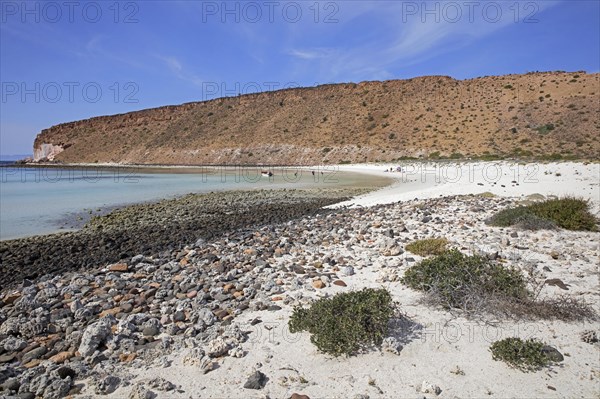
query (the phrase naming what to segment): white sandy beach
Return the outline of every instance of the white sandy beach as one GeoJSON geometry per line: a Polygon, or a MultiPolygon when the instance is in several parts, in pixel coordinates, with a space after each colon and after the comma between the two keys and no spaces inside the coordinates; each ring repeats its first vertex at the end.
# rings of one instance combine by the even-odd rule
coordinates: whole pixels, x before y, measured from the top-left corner
{"type": "MultiPolygon", "coordinates": [[[[364,237],[344,243],[333,240],[314,248],[300,248],[272,260],[273,278],[282,278],[283,293],[271,296],[272,303],[283,307],[278,311],[245,311],[232,323],[249,332],[249,339],[241,345],[245,356],[238,358],[232,355],[214,359],[217,365],[213,371],[203,375],[188,348],[179,350],[168,355],[170,366],[159,360],[145,369],[129,369],[133,376],[132,383],[145,384],[152,378],[161,377],[180,387],[182,392],[159,393],[159,397],[254,398],[291,398],[293,394],[306,395],[310,398],[510,398],[598,398],[600,394],[600,345],[582,342],[579,335],[586,330],[600,330],[597,322],[568,323],[556,321],[469,320],[460,315],[429,307],[421,303],[422,294],[405,287],[398,280],[405,270],[421,258],[407,252],[400,256],[386,256],[380,250],[384,232],[403,223],[409,231],[397,242],[406,243],[418,238],[445,236],[453,246],[468,251],[498,249],[509,265],[523,268],[529,264],[544,266],[544,278],[559,278],[567,284],[568,290],[548,285],[543,288],[543,295],[568,294],[587,301],[599,310],[598,260],[600,255],[598,233],[559,231],[515,232],[511,229],[490,228],[483,223],[489,212],[473,213],[469,207],[449,200],[448,209],[433,211],[443,219],[443,223],[423,225],[419,216],[410,212],[419,201],[400,204],[381,212],[372,220],[364,237]],[[348,358],[333,358],[318,352],[306,333],[290,334],[286,326],[295,303],[307,303],[306,298],[316,298],[365,287],[387,287],[409,321],[391,333],[404,345],[399,354],[376,350],[348,358]],[[524,373],[492,359],[488,346],[494,341],[511,336],[540,339],[556,347],[565,357],[564,363],[533,373],[524,373]],[[299,289],[284,278],[277,267],[295,264],[303,256],[312,259],[344,257],[354,259],[355,275],[343,275],[334,265],[323,265],[324,269],[336,274],[348,286],[342,287],[328,283],[324,289],[315,289],[309,284],[299,289]],[[242,388],[253,369],[259,370],[269,378],[262,390],[251,390],[242,388]],[[438,386],[441,392],[429,392],[427,386],[438,386]],[[258,325],[250,324],[256,318],[262,320],[258,325]],[[550,256],[556,250],[561,256],[550,256]]],[[[382,172],[393,165],[344,165],[339,169],[383,176],[396,176],[398,181],[391,186],[352,200],[343,205],[367,206],[459,194],[493,193],[502,196],[521,198],[531,194],[580,196],[591,200],[598,211],[600,164],[559,163],[518,165],[519,175],[514,175],[516,165],[505,162],[477,163],[448,165],[462,170],[462,177],[456,182],[446,180],[422,190],[406,191],[405,181],[435,178],[433,174],[382,172]],[[481,174],[487,170],[500,170],[499,178],[486,180],[481,174]],[[468,177],[467,167],[474,172],[474,178],[468,177]]],[[[131,387],[122,387],[106,397],[119,398],[127,396],[131,387]]]]}
{"type": "Polygon", "coordinates": [[[367,206],[397,202],[417,198],[421,199],[452,195],[476,194],[484,192],[490,192],[498,196],[513,197],[522,197],[537,193],[547,196],[575,196],[590,199],[598,212],[600,204],[600,163],[562,162],[540,163],[519,163],[506,161],[486,162],[455,162],[449,161],[433,163],[369,164],[342,165],[337,167],[341,171],[350,171],[395,178],[396,184],[354,199],[340,205],[353,205],[367,206]],[[385,172],[391,168],[395,170],[398,165],[402,166],[402,172],[385,172]]]}

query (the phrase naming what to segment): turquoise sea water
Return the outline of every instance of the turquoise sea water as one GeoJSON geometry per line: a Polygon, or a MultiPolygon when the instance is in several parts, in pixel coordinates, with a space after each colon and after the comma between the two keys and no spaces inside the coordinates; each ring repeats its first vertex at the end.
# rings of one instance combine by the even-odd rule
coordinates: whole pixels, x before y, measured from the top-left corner
{"type": "Polygon", "coordinates": [[[316,169],[314,175],[311,170],[272,168],[273,177],[261,175],[261,169],[253,167],[244,168],[194,169],[170,169],[114,168],[105,169],[89,168],[1,167],[0,172],[0,240],[10,239],[59,231],[62,222],[68,215],[85,211],[174,197],[189,193],[201,193],[228,190],[324,187],[373,186],[373,178],[365,175],[336,172],[334,168],[316,169]]]}

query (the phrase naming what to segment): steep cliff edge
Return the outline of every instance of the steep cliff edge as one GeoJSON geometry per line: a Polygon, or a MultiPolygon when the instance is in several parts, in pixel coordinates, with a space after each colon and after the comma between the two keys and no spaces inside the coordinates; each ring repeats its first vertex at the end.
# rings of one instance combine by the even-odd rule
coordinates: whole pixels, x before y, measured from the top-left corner
{"type": "Polygon", "coordinates": [[[555,153],[586,158],[599,158],[600,142],[596,138],[600,125],[600,74],[549,72],[479,78],[460,81],[448,77],[432,76],[403,80],[328,85],[268,92],[158,108],[61,124],[44,130],[34,140],[35,159],[45,158],[74,163],[114,162],[144,164],[291,164],[306,164],[394,160],[402,157],[435,156],[481,156],[486,154],[509,156],[541,156],[555,153]]]}

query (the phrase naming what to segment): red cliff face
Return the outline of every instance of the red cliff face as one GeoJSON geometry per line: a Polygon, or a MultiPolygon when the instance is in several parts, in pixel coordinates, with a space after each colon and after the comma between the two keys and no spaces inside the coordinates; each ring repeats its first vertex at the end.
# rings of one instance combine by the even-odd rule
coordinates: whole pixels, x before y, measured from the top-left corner
{"type": "Polygon", "coordinates": [[[393,81],[327,85],[311,88],[290,89],[152,109],[61,124],[42,131],[34,142],[35,159],[45,157],[72,163],[114,162],[148,164],[254,164],[259,163],[306,164],[395,160],[402,157],[431,156],[477,156],[491,154],[510,156],[537,156],[555,153],[597,159],[600,147],[596,134],[600,126],[600,111],[597,106],[600,94],[600,74],[550,72],[488,77],[459,81],[448,77],[433,76],[393,81]]]}

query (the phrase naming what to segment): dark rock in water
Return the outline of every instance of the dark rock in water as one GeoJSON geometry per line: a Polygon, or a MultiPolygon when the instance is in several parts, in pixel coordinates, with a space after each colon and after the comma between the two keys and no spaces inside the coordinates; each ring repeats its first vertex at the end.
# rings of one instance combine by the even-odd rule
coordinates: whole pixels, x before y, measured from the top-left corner
{"type": "Polygon", "coordinates": [[[550,346],[545,345],[542,349],[542,353],[550,360],[554,362],[561,362],[564,360],[564,356],[556,349],[550,346]]]}
{"type": "Polygon", "coordinates": [[[264,374],[259,371],[256,371],[250,375],[247,381],[244,385],[245,390],[246,389],[252,389],[257,390],[262,389],[265,385],[267,381],[267,378],[264,374]]]}

